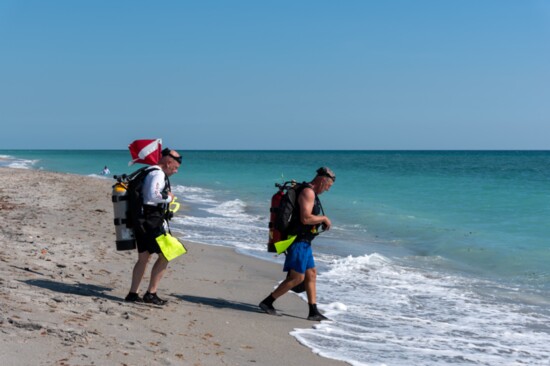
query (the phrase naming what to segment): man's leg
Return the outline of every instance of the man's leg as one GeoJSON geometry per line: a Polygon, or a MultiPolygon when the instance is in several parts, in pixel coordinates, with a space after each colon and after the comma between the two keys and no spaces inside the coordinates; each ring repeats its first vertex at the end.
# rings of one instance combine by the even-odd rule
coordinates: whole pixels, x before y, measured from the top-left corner
{"type": "MultiPolygon", "coordinates": [[[[276,290],[263,300],[259,305],[262,310],[271,315],[277,315],[273,303],[276,299],[280,297],[290,290],[304,281],[306,269],[308,264],[307,260],[311,254],[311,248],[309,243],[301,242],[296,242],[288,249],[285,260],[284,270],[289,272],[287,278],[278,286],[276,290]]],[[[314,267],[314,265],[310,265],[310,267],[314,267]]]]}
{"type": "Polygon", "coordinates": [[[160,298],[156,294],[158,286],[167,268],[168,262],[162,253],[158,253],[158,258],[152,268],[150,281],[147,293],[143,296],[143,301],[147,303],[152,303],[156,305],[164,305],[168,302],[160,298]]]}
{"type": "Polygon", "coordinates": [[[302,274],[293,270],[289,270],[289,274],[285,280],[278,286],[276,290],[263,300],[259,305],[262,310],[271,315],[278,315],[278,314],[273,306],[273,302],[278,298],[285,294],[291,289],[301,283],[304,279],[304,274],[302,274]]]}
{"type": "Polygon", "coordinates": [[[144,302],[153,304],[158,305],[164,305],[168,302],[157,296],[157,289],[162,278],[162,277],[166,271],[166,267],[168,267],[168,262],[162,253],[159,253],[159,256],[156,261],[151,270],[151,279],[149,282],[149,287],[147,291],[143,297],[144,302]]]}
{"type": "Polygon", "coordinates": [[[133,271],[130,291],[126,297],[124,301],[133,302],[143,302],[142,298],[139,297],[138,292],[140,284],[147,266],[150,254],[150,253],[146,251],[138,254],[138,260],[135,265],[133,271]]]}
{"type": "Polygon", "coordinates": [[[133,293],[137,293],[142,279],[146,269],[150,255],[151,254],[146,251],[138,254],[138,260],[135,265],[133,271],[131,287],[130,292],[133,293]]]}
{"type": "Polygon", "coordinates": [[[309,310],[308,320],[319,321],[324,320],[328,319],[320,313],[317,308],[316,299],[316,279],[317,275],[316,268],[314,267],[306,270],[305,279],[304,285],[305,285],[308,300],[309,310]]]}
{"type": "Polygon", "coordinates": [[[299,273],[293,270],[289,270],[289,275],[277,288],[271,295],[276,299],[280,297],[286,293],[291,289],[304,281],[304,274],[299,273]]]}
{"type": "Polygon", "coordinates": [[[315,266],[314,268],[310,268],[306,270],[304,284],[306,291],[309,305],[310,304],[316,304],[316,282],[317,272],[315,266]]]}
{"type": "Polygon", "coordinates": [[[156,294],[158,286],[167,268],[168,262],[162,253],[159,253],[157,261],[154,264],[152,269],[151,274],[150,282],[148,290],[149,293],[156,294]]]}

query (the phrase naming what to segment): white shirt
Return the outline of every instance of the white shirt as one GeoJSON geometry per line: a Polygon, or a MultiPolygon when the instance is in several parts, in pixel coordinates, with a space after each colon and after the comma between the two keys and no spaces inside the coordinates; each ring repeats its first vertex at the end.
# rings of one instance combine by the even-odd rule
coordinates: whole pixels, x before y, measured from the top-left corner
{"type": "Polygon", "coordinates": [[[144,204],[149,205],[155,206],[161,203],[170,203],[172,199],[169,195],[166,199],[162,197],[162,192],[165,187],[165,174],[159,166],[153,166],[157,169],[152,170],[145,178],[143,186],[143,200],[144,204]]]}

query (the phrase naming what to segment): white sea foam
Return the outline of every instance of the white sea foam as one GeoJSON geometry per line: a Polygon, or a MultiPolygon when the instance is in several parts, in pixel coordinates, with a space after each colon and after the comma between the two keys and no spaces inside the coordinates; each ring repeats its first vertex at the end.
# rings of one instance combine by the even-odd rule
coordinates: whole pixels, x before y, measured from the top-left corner
{"type": "Polygon", "coordinates": [[[237,219],[241,219],[243,218],[248,219],[249,215],[245,214],[246,204],[242,200],[236,199],[229,201],[223,202],[215,206],[215,207],[204,209],[208,212],[214,214],[237,219]]]}
{"type": "Polygon", "coordinates": [[[190,187],[181,185],[177,185],[172,188],[173,193],[179,198],[190,203],[199,204],[214,204],[218,201],[213,200],[213,192],[209,190],[197,187],[190,187]]]}
{"type": "Polygon", "coordinates": [[[263,243],[268,239],[259,239],[267,237],[267,230],[263,217],[246,213],[246,203],[239,199],[235,199],[221,202],[216,199],[213,191],[194,187],[177,186],[174,190],[183,202],[193,203],[195,209],[190,212],[186,212],[184,216],[176,216],[172,221],[176,228],[182,228],[183,238],[193,241],[210,244],[229,246],[244,250],[262,250],[266,247],[263,243]]]}
{"type": "Polygon", "coordinates": [[[37,160],[33,160],[16,158],[8,155],[1,155],[0,158],[0,166],[2,166],[19,169],[30,169],[39,161],[37,160]]]}
{"type": "Polygon", "coordinates": [[[111,180],[114,178],[111,176],[104,175],[100,174],[96,174],[95,173],[87,175],[89,177],[101,179],[107,180],[111,180]]]}
{"type": "Polygon", "coordinates": [[[531,312],[515,303],[506,303],[481,297],[474,290],[493,284],[436,273],[427,273],[394,262],[376,254],[366,256],[342,258],[329,264],[330,269],[318,276],[318,294],[320,304],[336,300],[345,304],[347,311],[333,311],[334,306],[322,307],[333,321],[323,323],[313,329],[295,330],[292,334],[302,343],[323,356],[345,360],[354,365],[404,365],[419,364],[423,365],[458,364],[487,365],[513,364],[548,365],[550,361],[546,346],[550,340],[549,328],[539,324],[550,324],[550,318],[538,312],[531,312]]]}
{"type": "Polygon", "coordinates": [[[208,217],[204,218],[200,217],[185,216],[182,220],[178,218],[173,221],[179,224],[184,228],[184,238],[194,241],[210,244],[232,246],[241,249],[259,249],[257,237],[263,236],[267,238],[267,229],[263,228],[258,225],[254,226],[250,224],[256,220],[253,217],[249,216],[246,221],[237,220],[233,217],[208,217]]]}

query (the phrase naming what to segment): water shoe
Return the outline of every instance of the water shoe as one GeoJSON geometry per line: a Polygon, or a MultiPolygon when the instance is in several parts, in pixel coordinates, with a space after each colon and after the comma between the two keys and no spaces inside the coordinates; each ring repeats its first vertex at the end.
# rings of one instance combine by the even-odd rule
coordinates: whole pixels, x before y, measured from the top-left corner
{"type": "Polygon", "coordinates": [[[263,302],[262,301],[259,305],[260,308],[265,312],[270,315],[273,315],[278,316],[279,314],[273,306],[269,306],[269,305],[263,302]]]}
{"type": "Polygon", "coordinates": [[[146,292],[146,293],[143,297],[143,302],[161,306],[166,304],[167,302],[168,301],[159,298],[156,293],[152,293],[146,292]]]}
{"type": "Polygon", "coordinates": [[[328,320],[328,318],[323,315],[319,313],[316,314],[308,316],[307,320],[316,321],[328,320]]]}
{"type": "Polygon", "coordinates": [[[138,294],[130,292],[126,297],[125,300],[127,302],[131,302],[142,303],[144,302],[142,298],[140,298],[138,294]]]}

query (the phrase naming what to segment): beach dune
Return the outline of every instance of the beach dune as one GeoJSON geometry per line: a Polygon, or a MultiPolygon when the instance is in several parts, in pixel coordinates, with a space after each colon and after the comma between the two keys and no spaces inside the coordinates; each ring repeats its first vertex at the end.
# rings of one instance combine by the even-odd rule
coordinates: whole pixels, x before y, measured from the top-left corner
{"type": "MultiPolygon", "coordinates": [[[[289,333],[295,328],[308,328],[317,324],[305,320],[308,306],[296,296],[287,295],[276,303],[284,315],[277,318],[260,312],[256,304],[284,277],[279,265],[240,255],[227,248],[185,243],[189,253],[171,262],[159,289],[159,295],[170,302],[165,308],[125,303],[123,299],[128,291],[131,273],[137,255],[135,251],[116,252],[111,199],[111,180],[22,169],[0,168],[0,307],[0,349],[3,365],[309,365],[344,365],[344,363],[320,357],[296,341],[289,333]]],[[[149,267],[142,285],[142,294],[148,281],[149,267]]]]}

